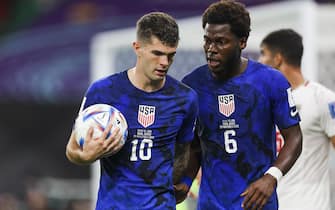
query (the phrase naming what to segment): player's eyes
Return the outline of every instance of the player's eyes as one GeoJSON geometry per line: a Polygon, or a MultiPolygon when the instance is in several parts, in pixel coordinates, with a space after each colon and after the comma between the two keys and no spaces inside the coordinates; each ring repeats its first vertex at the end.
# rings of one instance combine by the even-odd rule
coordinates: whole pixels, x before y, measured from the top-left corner
{"type": "Polygon", "coordinates": [[[159,56],[166,55],[162,52],[158,51],[152,51],[152,55],[153,54],[157,56],[159,56]]]}

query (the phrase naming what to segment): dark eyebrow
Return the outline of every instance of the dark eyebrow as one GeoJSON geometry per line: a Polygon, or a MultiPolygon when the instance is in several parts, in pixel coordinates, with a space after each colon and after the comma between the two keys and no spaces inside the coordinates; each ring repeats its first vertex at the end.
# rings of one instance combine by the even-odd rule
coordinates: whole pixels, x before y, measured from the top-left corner
{"type": "Polygon", "coordinates": [[[176,51],[171,53],[167,53],[157,50],[152,50],[151,52],[156,55],[161,56],[166,55],[170,57],[170,56],[174,56],[176,53],[176,51]]]}
{"type": "Polygon", "coordinates": [[[207,35],[202,36],[207,39],[211,39],[216,40],[221,39],[225,39],[225,36],[222,36],[218,35],[220,36],[216,35],[215,36],[211,38],[207,35]]]}

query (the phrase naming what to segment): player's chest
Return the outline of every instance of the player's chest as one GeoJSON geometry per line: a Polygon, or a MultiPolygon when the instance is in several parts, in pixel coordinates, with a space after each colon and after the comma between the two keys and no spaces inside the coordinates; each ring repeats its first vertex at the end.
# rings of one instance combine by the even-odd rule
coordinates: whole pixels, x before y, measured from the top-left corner
{"type": "Polygon", "coordinates": [[[128,119],[129,123],[128,123],[130,128],[140,128],[144,129],[148,128],[157,129],[162,129],[168,127],[172,127],[176,126],[177,127],[181,126],[184,116],[184,111],[180,107],[172,106],[167,106],[147,103],[143,102],[145,103],[141,103],[129,105],[128,111],[126,113],[126,118],[128,119]]]}
{"type": "Polygon", "coordinates": [[[307,132],[305,131],[314,132],[319,131],[321,128],[321,124],[320,126],[321,120],[320,106],[311,106],[311,104],[307,103],[301,103],[297,102],[296,105],[299,112],[300,120],[301,118],[300,125],[302,131],[307,132]]]}
{"type": "Polygon", "coordinates": [[[305,92],[300,91],[302,92],[298,92],[299,94],[295,93],[294,96],[294,101],[298,111],[301,119],[300,124],[301,129],[305,132],[315,132],[321,129],[321,113],[322,107],[314,96],[313,92],[309,91],[303,91],[305,92]]]}
{"type": "Polygon", "coordinates": [[[180,126],[185,116],[186,103],[182,97],[163,97],[159,94],[157,97],[153,96],[148,96],[142,95],[138,96],[130,95],[125,95],[122,100],[112,98],[110,103],[119,109],[124,115],[127,120],[129,130],[130,129],[161,129],[165,127],[169,127],[180,126]]]}
{"type": "Polygon", "coordinates": [[[260,92],[250,90],[242,91],[240,90],[238,91],[219,89],[211,92],[201,91],[199,93],[199,112],[200,118],[211,120],[232,119],[245,118],[249,116],[263,113],[270,109],[270,103],[264,94],[258,93],[260,92]]]}

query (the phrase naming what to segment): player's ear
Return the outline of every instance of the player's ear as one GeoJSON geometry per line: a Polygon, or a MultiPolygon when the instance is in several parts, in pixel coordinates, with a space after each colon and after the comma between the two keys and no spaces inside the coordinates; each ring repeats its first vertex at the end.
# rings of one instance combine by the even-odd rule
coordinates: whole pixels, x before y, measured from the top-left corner
{"type": "Polygon", "coordinates": [[[242,50],[246,48],[247,44],[247,38],[246,37],[242,37],[241,39],[240,37],[240,49],[242,50]]]}
{"type": "Polygon", "coordinates": [[[280,69],[278,68],[282,65],[283,61],[283,57],[281,53],[276,53],[274,56],[274,66],[276,69],[280,69]]]}
{"type": "Polygon", "coordinates": [[[138,52],[139,54],[140,44],[138,41],[134,41],[132,44],[133,49],[136,55],[139,55],[138,52]]]}

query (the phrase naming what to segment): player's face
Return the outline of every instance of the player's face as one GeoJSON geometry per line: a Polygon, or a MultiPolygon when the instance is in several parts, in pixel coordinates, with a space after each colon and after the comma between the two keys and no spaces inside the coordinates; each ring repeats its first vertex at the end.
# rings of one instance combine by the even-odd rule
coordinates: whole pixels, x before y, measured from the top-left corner
{"type": "Polygon", "coordinates": [[[158,81],[164,79],[173,60],[176,53],[176,47],[170,47],[163,44],[160,40],[153,36],[150,43],[143,43],[140,48],[138,52],[138,56],[139,62],[144,73],[146,77],[153,81],[158,81]]]}
{"type": "Polygon", "coordinates": [[[238,38],[236,35],[231,32],[230,24],[206,24],[204,34],[204,48],[206,55],[207,63],[209,67],[213,74],[217,74],[223,71],[230,69],[231,65],[235,64],[236,62],[240,60],[241,50],[245,48],[246,44],[245,39],[238,38]]]}
{"type": "Polygon", "coordinates": [[[269,49],[265,44],[261,44],[260,49],[260,55],[258,60],[259,62],[270,66],[274,68],[277,68],[277,65],[275,60],[275,56],[269,49]]]}

